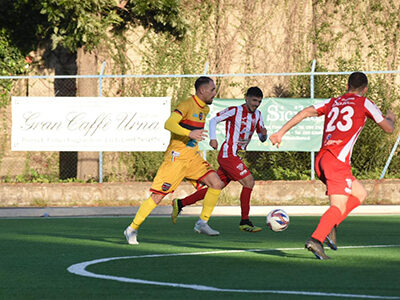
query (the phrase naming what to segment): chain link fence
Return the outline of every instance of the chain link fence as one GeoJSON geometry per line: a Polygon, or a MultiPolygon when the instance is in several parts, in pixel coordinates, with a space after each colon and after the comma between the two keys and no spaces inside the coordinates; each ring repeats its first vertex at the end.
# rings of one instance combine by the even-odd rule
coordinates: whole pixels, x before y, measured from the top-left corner
{"type": "MultiPolygon", "coordinates": [[[[163,158],[163,152],[97,152],[93,153],[77,152],[11,152],[11,127],[12,123],[10,97],[3,96],[0,111],[1,115],[0,166],[0,182],[58,182],[63,181],[110,182],[152,181],[163,158]],[[93,171],[86,177],[79,174],[84,162],[91,162],[93,171]]],[[[193,83],[196,76],[192,75],[151,77],[106,75],[104,77],[54,76],[12,77],[0,78],[0,81],[11,81],[13,85],[11,95],[16,96],[90,96],[119,97],[172,96],[172,110],[181,99],[193,93],[193,83]]],[[[343,91],[349,71],[340,73],[264,74],[243,74],[211,75],[218,83],[218,98],[243,98],[243,94],[250,85],[257,85],[263,89],[265,96],[306,98],[313,97],[317,98],[330,97],[313,90],[318,86],[327,87],[327,81],[332,81],[343,91]]],[[[314,153],[306,152],[248,152],[240,154],[256,180],[308,180],[313,178],[312,170],[314,153]]],[[[397,137],[398,132],[391,136],[383,134],[379,127],[369,120],[353,151],[353,172],[359,179],[378,179],[386,163],[397,137]]],[[[369,76],[373,92],[369,96],[384,111],[390,107],[398,108],[399,91],[394,88],[385,91],[389,96],[384,99],[374,86],[384,81],[396,82],[392,74],[383,73],[369,76]]],[[[400,162],[398,151],[394,150],[393,156],[385,177],[400,178],[400,162]]],[[[217,151],[207,151],[206,158],[217,169],[217,151]]],[[[333,96],[341,93],[329,90],[333,96]]]]}

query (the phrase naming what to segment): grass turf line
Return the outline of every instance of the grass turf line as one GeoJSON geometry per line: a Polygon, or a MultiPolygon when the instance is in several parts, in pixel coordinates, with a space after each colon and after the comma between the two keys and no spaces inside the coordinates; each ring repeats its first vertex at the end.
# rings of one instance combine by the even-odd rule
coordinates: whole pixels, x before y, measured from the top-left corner
{"type": "MultiPolygon", "coordinates": [[[[209,255],[179,256],[116,261],[90,266],[89,271],[102,274],[157,281],[214,286],[225,289],[268,290],[287,290],[392,296],[400,295],[398,280],[400,276],[400,248],[341,249],[327,252],[333,259],[325,262],[316,260],[310,252],[302,249],[304,242],[316,226],[319,217],[292,217],[289,229],[284,232],[275,233],[266,229],[259,233],[251,234],[239,231],[238,217],[212,217],[210,224],[222,233],[219,237],[210,237],[194,233],[193,228],[196,218],[187,217],[178,219],[177,225],[172,225],[170,218],[148,218],[141,229],[138,246],[127,245],[122,232],[130,222],[130,218],[56,218],[0,220],[0,253],[2,258],[0,262],[0,298],[11,299],[35,299],[40,298],[69,299],[73,297],[102,299],[107,298],[130,299],[134,297],[155,298],[175,297],[175,299],[212,297],[238,299],[245,295],[225,292],[198,291],[176,288],[124,283],[78,276],[65,271],[69,266],[79,262],[108,257],[177,253],[253,249],[302,248],[294,251],[275,250],[262,252],[217,253],[209,255]]],[[[400,216],[354,216],[345,221],[338,229],[338,246],[362,245],[400,244],[400,216]]],[[[271,297],[275,299],[287,299],[288,295],[267,295],[245,294],[246,298],[271,297]]],[[[253,217],[253,221],[256,225],[265,227],[265,218],[253,217]]],[[[290,299],[305,299],[310,296],[294,296],[290,299]]]]}

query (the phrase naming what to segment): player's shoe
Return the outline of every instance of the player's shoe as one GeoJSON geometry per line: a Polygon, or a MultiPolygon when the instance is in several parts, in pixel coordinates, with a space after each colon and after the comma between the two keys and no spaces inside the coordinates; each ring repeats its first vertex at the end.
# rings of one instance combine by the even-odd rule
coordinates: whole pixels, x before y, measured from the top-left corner
{"type": "Polygon", "coordinates": [[[317,259],[324,260],[330,259],[330,257],[325,254],[323,246],[319,241],[313,238],[309,238],[306,242],[305,244],[305,248],[312,252],[316,257],[317,259]]]}
{"type": "Polygon", "coordinates": [[[254,226],[250,220],[241,220],[239,227],[240,230],[243,231],[252,233],[259,232],[262,230],[260,227],[254,226]]]}
{"type": "Polygon", "coordinates": [[[324,242],[325,242],[325,244],[329,246],[332,250],[337,250],[336,234],[337,228],[338,227],[334,226],[329,234],[326,238],[324,242]]]}
{"type": "Polygon", "coordinates": [[[218,236],[220,233],[217,231],[211,228],[207,223],[202,223],[198,222],[195,224],[194,231],[200,234],[205,234],[211,236],[218,236]]]}
{"type": "Polygon", "coordinates": [[[178,216],[182,210],[183,209],[179,207],[178,202],[180,199],[177,198],[172,201],[172,208],[171,219],[173,224],[176,224],[178,216]]]}
{"type": "Polygon", "coordinates": [[[131,226],[129,226],[125,229],[124,234],[128,243],[129,244],[134,245],[139,244],[137,240],[137,237],[138,231],[133,229],[131,226]]]}

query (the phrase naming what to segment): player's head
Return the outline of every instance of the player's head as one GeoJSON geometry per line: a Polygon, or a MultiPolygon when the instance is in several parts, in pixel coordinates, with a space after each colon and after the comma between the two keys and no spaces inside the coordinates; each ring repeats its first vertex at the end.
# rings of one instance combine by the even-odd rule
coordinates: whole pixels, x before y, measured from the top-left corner
{"type": "Polygon", "coordinates": [[[263,93],[261,89],[255,86],[256,87],[250,87],[247,91],[245,95],[246,96],[253,96],[261,98],[263,98],[263,93]]]}
{"type": "Polygon", "coordinates": [[[366,75],[364,73],[360,72],[353,72],[349,77],[347,86],[348,90],[349,91],[356,92],[360,94],[365,94],[368,88],[368,79],[366,75]]]}
{"type": "Polygon", "coordinates": [[[263,93],[260,88],[256,87],[250,87],[247,91],[245,95],[245,104],[247,108],[250,112],[255,112],[261,103],[263,97],[263,93]]]}
{"type": "Polygon", "coordinates": [[[195,85],[196,95],[203,101],[207,104],[211,104],[216,94],[216,89],[214,81],[209,77],[204,76],[200,76],[195,82],[195,85]]]}

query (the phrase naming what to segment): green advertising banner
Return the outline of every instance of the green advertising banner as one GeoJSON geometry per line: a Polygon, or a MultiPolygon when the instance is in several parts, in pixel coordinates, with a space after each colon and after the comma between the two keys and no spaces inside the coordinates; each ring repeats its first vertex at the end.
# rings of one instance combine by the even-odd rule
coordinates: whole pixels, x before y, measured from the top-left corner
{"type": "MultiPolygon", "coordinates": [[[[316,151],[320,149],[322,137],[322,133],[324,121],[324,117],[313,117],[304,120],[285,134],[279,150],[268,140],[262,144],[255,132],[247,148],[250,151],[303,151],[307,152],[316,151]]],[[[303,98],[299,99],[291,98],[264,98],[259,108],[262,114],[264,123],[269,136],[277,131],[290,119],[298,112],[304,108],[324,101],[326,99],[315,99],[303,98]]],[[[205,130],[208,130],[208,121],[220,111],[227,107],[242,105],[245,99],[214,99],[213,103],[210,107],[210,112],[207,117],[206,126],[205,130]]],[[[225,139],[225,122],[222,122],[217,125],[217,140],[220,147],[225,139]]],[[[209,145],[209,138],[199,144],[200,150],[213,150],[209,145]]]]}

